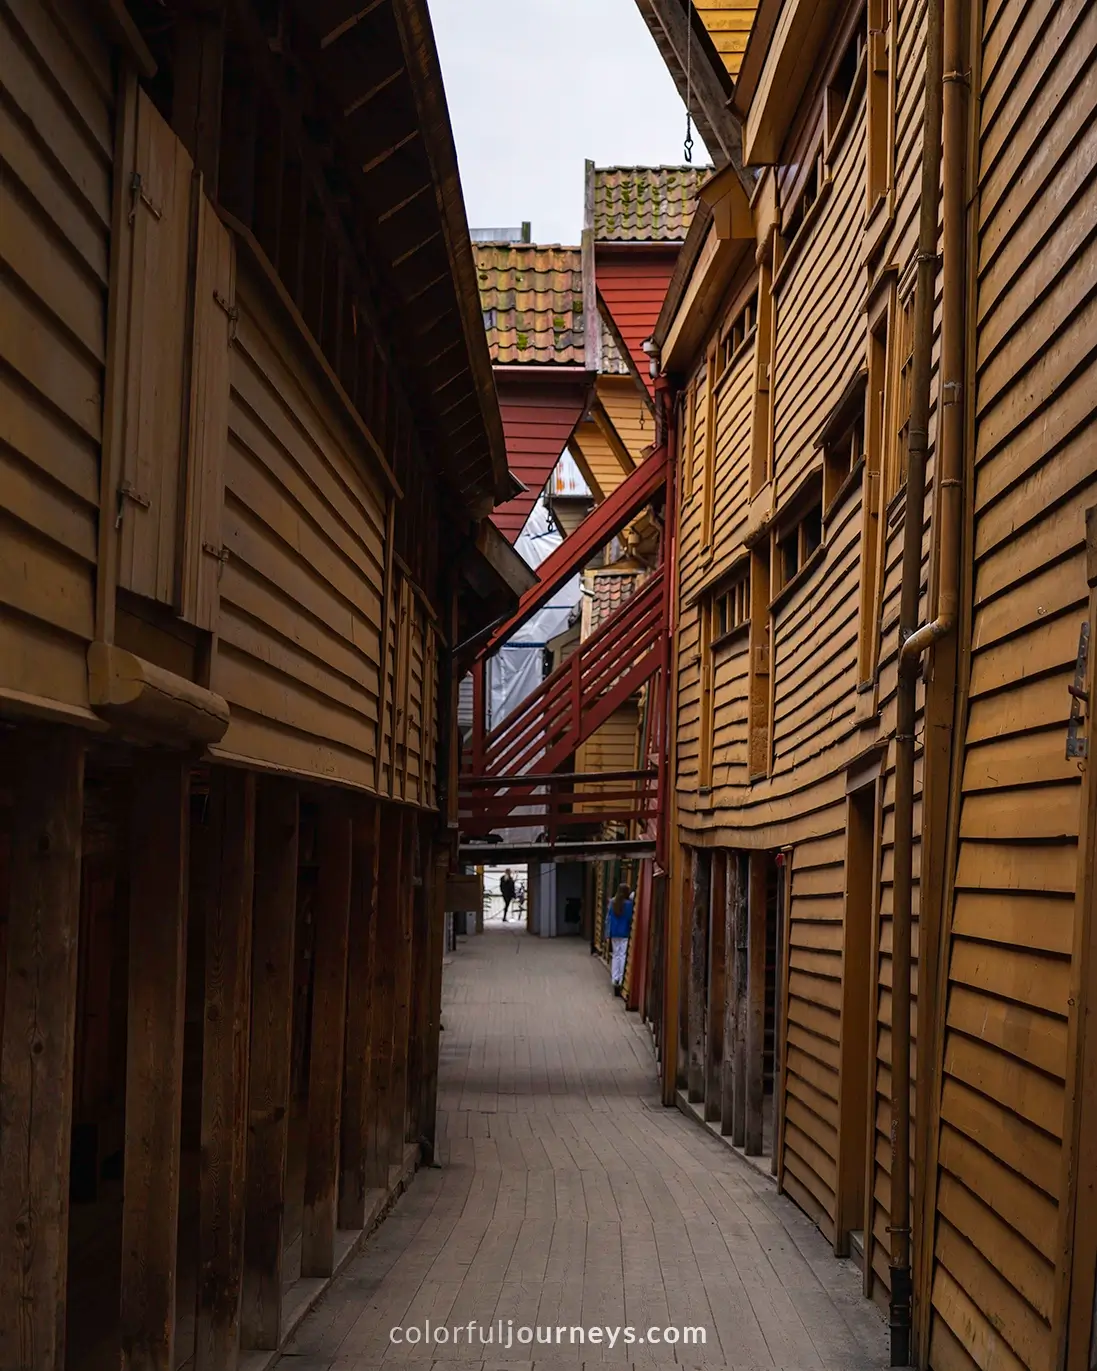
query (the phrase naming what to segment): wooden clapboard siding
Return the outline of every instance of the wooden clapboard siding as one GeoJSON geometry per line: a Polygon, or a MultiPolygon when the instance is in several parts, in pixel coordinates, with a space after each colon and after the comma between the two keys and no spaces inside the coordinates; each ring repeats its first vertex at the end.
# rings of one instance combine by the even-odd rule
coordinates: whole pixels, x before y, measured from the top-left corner
{"type": "Polygon", "coordinates": [[[1097,307],[1097,250],[1092,239],[1097,193],[1090,172],[1097,117],[1089,78],[1097,52],[1097,13],[1083,5],[1004,1],[986,6],[982,39],[977,206],[974,545],[971,685],[963,741],[958,855],[952,906],[937,1182],[941,1219],[934,1247],[932,1337],[949,1343],[958,1366],[987,1366],[989,1349],[1000,1349],[1001,1364],[1043,1368],[1054,1364],[1053,1314],[1064,1101],[1080,786],[1077,766],[1063,756],[1070,681],[1088,598],[1084,560],[1084,510],[1097,502],[1093,449],[1097,427],[1097,382],[1092,323],[1097,307]]]}
{"type": "Polygon", "coordinates": [[[739,72],[757,6],[740,0],[709,0],[696,5],[696,12],[707,32],[719,57],[730,76],[734,78],[739,72]]]}
{"type": "Polygon", "coordinates": [[[864,117],[857,119],[831,170],[831,186],[820,193],[830,199],[812,208],[818,219],[800,229],[805,241],[795,241],[774,282],[776,337],[773,418],[778,498],[795,490],[811,466],[822,460],[814,442],[824,422],[865,355],[864,293],[865,277],[859,250],[864,224],[864,117]]]}
{"type": "Polygon", "coordinates": [[[592,420],[586,420],[578,425],[574,433],[570,449],[590,486],[596,501],[607,498],[616,490],[628,474],[604,434],[592,420]]]}
{"type": "Polygon", "coordinates": [[[86,648],[94,633],[94,590],[105,355],[115,90],[111,52],[77,5],[67,0],[14,0],[0,11],[0,179],[3,183],[3,211],[0,215],[0,608],[0,696],[33,697],[78,707],[87,705],[86,648]]]}
{"type": "Polygon", "coordinates": [[[238,281],[239,324],[232,355],[229,441],[225,458],[224,540],[229,556],[221,581],[221,611],[213,687],[230,702],[232,721],[218,753],[372,788],[378,739],[385,517],[385,498],[361,445],[333,413],[293,337],[272,313],[256,280],[245,270],[238,281]]]}
{"type": "MultiPolygon", "coordinates": [[[[632,770],[638,767],[640,712],[637,699],[631,699],[621,706],[576,750],[576,771],[581,772],[611,772],[632,770]]],[[[611,800],[604,802],[593,800],[582,802],[583,812],[622,807],[619,802],[611,800]]],[[[602,787],[594,782],[581,786],[583,793],[597,794],[602,787]]],[[[623,783],[615,782],[606,784],[619,790],[623,783]]]]}
{"type": "Polygon", "coordinates": [[[598,290],[627,348],[633,364],[649,391],[653,392],[648,355],[643,351],[643,343],[651,337],[666,295],[678,255],[678,243],[653,248],[598,246],[597,251],[597,282],[598,290]]]}
{"type": "Polygon", "coordinates": [[[512,473],[528,487],[525,492],[497,508],[490,517],[512,543],[518,537],[581,417],[586,401],[586,386],[579,381],[570,384],[555,379],[539,386],[528,381],[514,380],[497,374],[508,462],[512,473]]]}
{"type": "Polygon", "coordinates": [[[647,401],[632,377],[600,376],[597,383],[597,394],[634,463],[638,463],[655,443],[654,418],[647,401]]]}

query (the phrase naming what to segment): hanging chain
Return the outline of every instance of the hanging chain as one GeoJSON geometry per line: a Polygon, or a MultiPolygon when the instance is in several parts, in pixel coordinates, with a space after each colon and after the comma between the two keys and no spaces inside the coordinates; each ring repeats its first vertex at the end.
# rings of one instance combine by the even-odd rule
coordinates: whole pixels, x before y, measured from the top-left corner
{"type": "Polygon", "coordinates": [[[692,133],[692,92],[691,65],[693,38],[693,0],[689,0],[687,18],[687,90],[686,95],[687,117],[686,135],[684,143],[684,159],[687,164],[691,164],[694,144],[692,133]]]}

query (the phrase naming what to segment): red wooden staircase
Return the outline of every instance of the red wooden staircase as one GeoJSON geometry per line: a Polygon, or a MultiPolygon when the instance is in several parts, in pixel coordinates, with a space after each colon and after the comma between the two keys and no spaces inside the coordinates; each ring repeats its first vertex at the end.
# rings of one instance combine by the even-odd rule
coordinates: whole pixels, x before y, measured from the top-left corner
{"type": "Polygon", "coordinates": [[[664,572],[661,568],[492,732],[474,731],[468,769],[460,784],[460,820],[462,833],[476,838],[508,823],[547,828],[552,843],[559,830],[609,821],[644,821],[655,818],[658,801],[658,768],[629,772],[559,773],[581,744],[664,665],[667,623],[664,572]]]}

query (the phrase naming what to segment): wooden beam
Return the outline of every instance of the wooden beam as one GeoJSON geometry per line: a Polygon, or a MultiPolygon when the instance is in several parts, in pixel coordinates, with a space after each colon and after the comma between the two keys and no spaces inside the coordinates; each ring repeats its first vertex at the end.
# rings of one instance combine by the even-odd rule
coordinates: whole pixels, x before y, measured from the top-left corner
{"type": "Polygon", "coordinates": [[[617,462],[627,477],[636,467],[631,453],[619,434],[612,418],[607,411],[601,399],[596,395],[592,401],[590,409],[590,416],[605,440],[617,462]]]}
{"type": "Polygon", "coordinates": [[[334,1273],[335,1210],[346,1021],[348,944],[351,888],[352,834],[351,817],[338,799],[323,804],[317,828],[318,877],[314,909],[315,939],[314,947],[312,1025],[309,1066],[308,1137],[303,1216],[301,1272],[303,1277],[327,1277],[334,1273]]]}
{"type": "Polygon", "coordinates": [[[765,987],[766,937],[766,869],[769,854],[762,852],[752,852],[749,859],[749,879],[747,917],[746,1045],[746,1121],[744,1147],[747,1155],[761,1155],[763,1150],[765,987]]]}
{"type": "Polygon", "coordinates": [[[419,1122],[420,1141],[424,1151],[423,1161],[429,1163],[434,1160],[437,1126],[437,1094],[440,1040],[442,973],[444,953],[446,906],[445,892],[449,858],[447,850],[439,849],[434,853],[428,913],[430,921],[429,964],[429,986],[419,1122]]]}
{"type": "Polygon", "coordinates": [[[196,1371],[233,1371],[238,1361],[243,1257],[253,890],[254,884],[255,776],[241,770],[215,767],[211,769],[206,822],[192,829],[193,912],[204,919],[205,967],[202,1076],[196,1371]]]}
{"type": "Polygon", "coordinates": [[[689,977],[688,992],[688,1099],[698,1103],[704,1099],[705,1079],[704,1034],[705,1029],[706,951],[710,896],[711,853],[694,848],[691,863],[691,887],[692,891],[689,977]]]}
{"type": "Polygon", "coordinates": [[[256,801],[255,910],[252,956],[252,1016],[249,1088],[244,1268],[241,1319],[241,1344],[245,1349],[276,1350],[280,1344],[286,1171],[291,1084],[293,998],[299,845],[299,799],[296,784],[276,778],[264,778],[259,782],[256,801]]]}
{"type": "Polygon", "coordinates": [[[5,1126],[0,1129],[0,1366],[38,1371],[64,1371],[69,1190],[83,802],[84,750],[79,734],[59,728],[21,728],[11,746],[12,818],[8,929],[0,1081],[5,1126]]]}
{"type": "Polygon", "coordinates": [[[726,901],[727,892],[726,869],[729,857],[722,851],[714,851],[711,860],[709,927],[709,965],[706,1044],[705,1118],[708,1122],[722,1118],[723,1062],[725,1049],[726,993],[726,901]]]}
{"type": "Polygon", "coordinates": [[[339,1180],[338,1227],[359,1230],[365,1222],[368,1191],[367,1164],[372,1102],[370,1098],[374,964],[376,947],[378,876],[380,853],[380,805],[374,803],[353,818],[350,928],[348,950],[348,983],[339,1180]]]}
{"type": "Polygon", "coordinates": [[[211,195],[218,184],[225,40],[225,20],[223,4],[212,7],[184,9],[177,15],[175,25],[175,55],[173,74],[172,128],[193,158],[195,169],[203,175],[211,195]]]}
{"type": "MultiPolygon", "coordinates": [[[[422,1091],[431,987],[431,922],[434,872],[429,847],[424,843],[420,884],[411,888],[410,966],[411,972],[407,1075],[407,1139],[418,1143],[421,1131],[422,1091]]],[[[419,826],[419,841],[423,843],[421,818],[411,820],[419,826]]]]}
{"type": "Polygon", "coordinates": [[[390,1164],[401,1164],[407,1133],[407,1091],[409,1074],[411,1000],[411,983],[417,972],[412,960],[413,860],[417,836],[414,815],[405,814],[401,855],[401,879],[398,889],[398,904],[394,912],[398,922],[395,964],[395,984],[391,1089],[390,1164]]]}
{"type": "Polygon", "coordinates": [[[680,849],[682,860],[678,890],[678,911],[677,1024],[675,1077],[677,1089],[687,1089],[689,1070],[689,1015],[692,924],[692,892],[691,875],[692,853],[689,849],[680,849]]]}
{"type": "Polygon", "coordinates": [[[398,917],[404,818],[402,811],[387,805],[382,814],[381,843],[387,859],[379,866],[376,934],[371,1027],[370,1096],[374,1119],[365,1169],[370,1186],[387,1188],[391,1147],[393,1026],[395,1009],[396,965],[401,930],[398,917]]]}
{"type": "Polygon", "coordinates": [[[174,1349],[180,1173],[184,1005],[187,941],[190,781],[189,762],[178,754],[149,751],[135,756],[130,826],[130,892],[125,1129],[121,1259],[120,1342],[123,1371],[176,1371],[174,1349]]]}

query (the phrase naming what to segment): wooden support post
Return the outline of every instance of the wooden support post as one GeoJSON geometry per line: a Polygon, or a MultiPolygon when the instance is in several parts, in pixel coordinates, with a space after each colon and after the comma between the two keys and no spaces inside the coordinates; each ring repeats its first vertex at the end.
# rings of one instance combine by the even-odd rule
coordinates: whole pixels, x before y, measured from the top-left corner
{"type": "Polygon", "coordinates": [[[380,857],[380,805],[375,803],[354,817],[352,839],[351,911],[349,933],[347,1007],[339,1180],[338,1227],[355,1230],[364,1227],[369,1186],[367,1163],[373,1102],[370,1096],[374,967],[377,925],[378,868],[380,857]]]}
{"type": "Polygon", "coordinates": [[[184,999],[186,979],[189,837],[189,763],[177,754],[142,752],[135,758],[130,826],[130,894],[124,1170],[121,1259],[120,1342],[123,1371],[175,1371],[174,1349],[180,1173],[184,999]]]}
{"type": "Polygon", "coordinates": [[[710,853],[694,849],[692,855],[690,964],[688,990],[688,1099],[693,1102],[703,1102],[705,1087],[704,1031],[705,1027],[706,945],[709,910],[710,870],[710,853]]]}
{"type": "Polygon", "coordinates": [[[251,944],[254,873],[255,776],[242,770],[213,767],[205,823],[192,829],[192,915],[201,911],[204,923],[205,967],[202,1076],[196,1371],[233,1371],[238,1362],[243,1253],[251,979],[251,944]]]}
{"type": "Polygon", "coordinates": [[[400,930],[398,916],[403,838],[403,811],[388,807],[382,812],[381,841],[382,858],[379,865],[376,935],[371,1023],[370,1097],[373,1116],[366,1170],[370,1186],[387,1188],[391,1137],[392,1060],[397,954],[400,930]]]}
{"type": "Polygon", "coordinates": [[[727,854],[720,850],[712,853],[709,920],[709,967],[706,1040],[706,1071],[704,1116],[707,1121],[719,1120],[722,1116],[723,1063],[725,1046],[726,992],[726,876],[727,854]]]}
{"type": "Polygon", "coordinates": [[[352,853],[352,825],[349,813],[335,800],[322,806],[317,833],[318,876],[314,912],[315,935],[313,974],[312,1028],[309,1063],[308,1136],[303,1215],[301,1273],[303,1277],[329,1277],[334,1271],[335,1210],[343,1080],[352,853]]]}
{"type": "Polygon", "coordinates": [[[764,1067],[766,928],[766,852],[750,853],[747,919],[748,929],[746,996],[747,1001],[746,1028],[746,1109],[745,1150],[748,1155],[761,1155],[763,1150],[764,1067]]]}
{"type": "Polygon", "coordinates": [[[740,867],[741,859],[737,852],[726,852],[724,856],[724,880],[723,907],[725,922],[724,944],[725,958],[724,1048],[721,1075],[721,1095],[720,1122],[722,1136],[733,1136],[735,1129],[736,1074],[741,1054],[741,1036],[739,1032],[739,906],[741,895],[740,867]]]}
{"type": "Polygon", "coordinates": [[[420,865],[421,877],[420,884],[411,888],[410,987],[410,1007],[407,1070],[407,1139],[418,1143],[421,1131],[422,1080],[431,986],[431,949],[430,944],[433,871],[429,848],[424,844],[420,865]]]}
{"type": "Polygon", "coordinates": [[[27,729],[20,729],[10,750],[13,810],[9,887],[9,915],[0,1078],[3,1124],[0,1128],[0,1366],[38,1371],[64,1371],[69,1187],[83,802],[84,749],[78,734],[61,728],[27,729]]]}
{"type": "Polygon", "coordinates": [[[446,917],[445,908],[446,877],[449,867],[449,856],[445,850],[435,852],[432,868],[433,875],[428,910],[430,925],[429,960],[429,987],[419,1125],[421,1141],[424,1149],[424,1162],[434,1161],[437,1136],[437,1094],[440,1041],[442,979],[446,917]]]}
{"type": "Polygon", "coordinates": [[[244,1269],[240,1343],[245,1349],[276,1350],[280,1339],[288,1119],[290,1107],[293,999],[299,840],[299,800],[295,783],[267,777],[258,783],[256,818],[251,1052],[249,1090],[244,1269]]]}
{"type": "Polygon", "coordinates": [[[405,814],[403,829],[401,872],[397,907],[394,912],[399,924],[396,948],[393,1041],[391,1076],[391,1100],[390,1163],[395,1166],[402,1162],[407,1132],[407,1096],[411,1002],[411,984],[415,969],[412,962],[412,947],[413,861],[415,840],[414,817],[405,814]]]}
{"type": "Polygon", "coordinates": [[[678,907],[677,911],[678,953],[677,983],[678,987],[675,1077],[677,1090],[686,1089],[688,1080],[689,1050],[689,990],[692,930],[692,881],[692,855],[690,849],[681,849],[681,879],[677,884],[678,907]]]}

